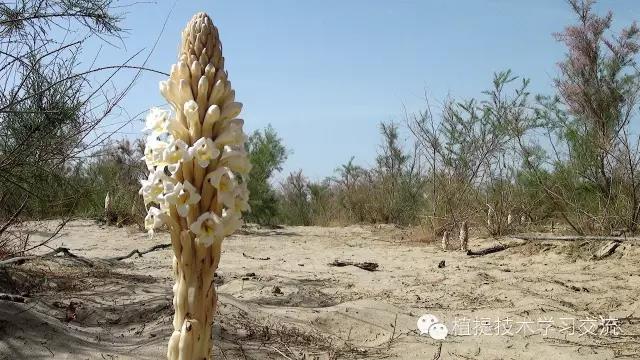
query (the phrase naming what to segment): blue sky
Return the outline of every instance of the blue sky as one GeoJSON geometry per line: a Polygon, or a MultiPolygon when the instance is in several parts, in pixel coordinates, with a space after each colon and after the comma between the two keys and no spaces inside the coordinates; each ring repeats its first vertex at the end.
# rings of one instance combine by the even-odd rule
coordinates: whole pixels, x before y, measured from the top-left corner
{"type": "MultiPolygon", "coordinates": [[[[181,30],[195,12],[204,11],[209,14],[220,31],[227,68],[239,101],[244,103],[243,116],[248,132],[272,124],[291,151],[282,173],[300,169],[313,180],[332,175],[334,169],[354,155],[356,163],[367,166],[373,164],[380,139],[377,125],[382,121],[404,121],[404,107],[411,113],[423,109],[426,90],[436,113],[440,103],[449,95],[457,98],[476,96],[489,86],[493,72],[505,69],[532,79],[531,90],[537,93],[550,93],[557,62],[563,58],[564,49],[551,35],[575,20],[568,5],[560,0],[517,1],[513,0],[405,1],[338,0],[312,1],[279,0],[267,1],[181,1],[173,8],[174,1],[163,0],[153,3],[140,3],[129,8],[123,26],[129,30],[120,48],[103,47],[98,64],[114,64],[142,49],[147,54],[158,36],[165,17],[174,8],[147,66],[167,72],[175,60],[181,30]]],[[[164,76],[144,73],[121,105],[129,116],[163,103],[157,84],[164,76]]],[[[595,8],[600,12],[613,9],[616,26],[627,25],[640,14],[640,2],[632,0],[600,1],[595,8]]],[[[143,126],[139,121],[119,130],[119,136],[138,137],[143,126]]],[[[134,73],[116,80],[123,82],[134,73]]],[[[119,119],[112,119],[115,128],[119,119]]]]}

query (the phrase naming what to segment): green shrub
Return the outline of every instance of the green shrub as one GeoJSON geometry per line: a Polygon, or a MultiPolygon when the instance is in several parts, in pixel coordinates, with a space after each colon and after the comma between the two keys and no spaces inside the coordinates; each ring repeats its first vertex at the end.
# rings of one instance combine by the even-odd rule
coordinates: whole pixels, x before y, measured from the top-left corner
{"type": "Polygon", "coordinates": [[[251,210],[246,216],[247,221],[263,224],[274,225],[278,214],[278,198],[276,192],[270,182],[272,177],[276,171],[281,171],[282,165],[287,157],[287,151],[274,129],[270,125],[263,130],[257,130],[250,135],[246,146],[252,166],[247,186],[250,193],[250,198],[249,203],[251,210]]]}

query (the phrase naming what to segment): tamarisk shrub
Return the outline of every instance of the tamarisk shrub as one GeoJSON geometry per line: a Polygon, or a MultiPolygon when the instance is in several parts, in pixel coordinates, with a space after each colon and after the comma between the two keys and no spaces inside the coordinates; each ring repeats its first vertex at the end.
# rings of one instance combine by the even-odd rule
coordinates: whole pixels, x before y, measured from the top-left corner
{"type": "Polygon", "coordinates": [[[149,209],[144,224],[150,233],[164,224],[169,229],[174,253],[173,267],[176,280],[173,301],[175,312],[173,322],[174,330],[170,338],[167,359],[209,359],[212,345],[211,329],[217,301],[213,279],[220,260],[222,240],[240,227],[242,212],[248,210],[247,176],[251,168],[245,148],[246,136],[243,131],[243,120],[238,119],[242,105],[235,101],[235,94],[224,67],[224,59],[217,29],[205,13],[197,13],[184,29],[177,63],[172,66],[169,79],[160,82],[160,91],[171,107],[171,112],[156,108],[151,109],[147,117],[145,130],[150,133],[147,139],[144,159],[149,170],[148,179],[142,181],[141,193],[149,209]]]}

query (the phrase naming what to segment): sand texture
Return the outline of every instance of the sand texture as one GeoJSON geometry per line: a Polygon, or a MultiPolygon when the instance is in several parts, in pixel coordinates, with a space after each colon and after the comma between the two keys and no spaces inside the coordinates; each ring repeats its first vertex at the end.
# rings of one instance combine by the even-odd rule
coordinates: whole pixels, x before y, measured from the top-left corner
{"type": "MultiPolygon", "coordinates": [[[[425,243],[409,231],[390,226],[351,226],[342,228],[296,227],[277,229],[248,228],[224,241],[222,260],[215,279],[220,303],[214,326],[214,359],[332,359],[357,358],[438,359],[640,359],[640,243],[624,242],[606,260],[591,259],[604,242],[533,242],[524,244],[516,239],[502,239],[503,243],[519,245],[497,253],[473,258],[459,251],[442,251],[439,242],[425,243]],[[436,340],[417,331],[417,318],[426,313],[435,314],[450,330],[445,340],[436,340]],[[367,271],[354,266],[335,267],[328,264],[337,259],[358,262],[377,262],[377,271],[367,271]]],[[[164,359],[172,318],[171,248],[120,261],[104,259],[169,241],[168,234],[159,233],[152,239],[136,229],[99,226],[91,220],[72,221],[47,245],[51,248],[63,246],[84,259],[61,256],[51,259],[30,261],[16,267],[22,270],[0,269],[2,287],[27,296],[26,304],[0,300],[0,359],[164,359]]],[[[35,244],[51,234],[57,222],[30,223],[30,242],[35,244]]],[[[497,240],[470,237],[469,248],[478,249],[493,245],[497,240]]],[[[38,248],[43,253],[51,249],[38,248]]]]}

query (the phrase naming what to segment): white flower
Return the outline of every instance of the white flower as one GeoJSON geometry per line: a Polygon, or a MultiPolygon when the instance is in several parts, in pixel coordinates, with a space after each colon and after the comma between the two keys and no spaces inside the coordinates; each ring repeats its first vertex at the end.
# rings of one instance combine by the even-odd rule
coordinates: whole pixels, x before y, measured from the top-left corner
{"type": "Polygon", "coordinates": [[[170,134],[175,138],[182,139],[188,139],[188,130],[174,117],[172,117],[167,119],[164,123],[163,127],[163,131],[170,134]]]}
{"type": "Polygon", "coordinates": [[[167,190],[168,193],[163,197],[169,204],[174,204],[179,215],[183,217],[187,216],[189,212],[189,205],[197,204],[200,200],[200,196],[197,192],[196,188],[189,182],[185,181],[184,183],[178,183],[177,185],[168,187],[167,190]]]}
{"type": "Polygon", "coordinates": [[[149,136],[145,144],[145,147],[143,160],[144,160],[149,170],[153,169],[156,166],[162,165],[163,161],[163,153],[166,148],[168,144],[166,142],[159,140],[153,136],[149,136]]]}
{"type": "Polygon", "coordinates": [[[248,175],[251,169],[251,165],[248,159],[247,153],[244,148],[240,149],[235,149],[229,146],[225,146],[221,158],[220,164],[227,167],[233,171],[240,174],[244,176],[248,175]]]}
{"type": "MultiPolygon", "coordinates": [[[[160,204],[160,210],[164,213],[168,215],[170,212],[170,204],[166,201],[161,201],[160,204]]],[[[168,183],[170,184],[165,184],[165,193],[167,193],[167,186],[173,188],[174,184],[168,183]]]]}
{"type": "Polygon", "coordinates": [[[144,221],[145,227],[149,234],[153,235],[155,229],[159,228],[164,223],[162,217],[167,214],[160,209],[156,207],[150,207],[144,221]]]}
{"type": "Polygon", "coordinates": [[[165,164],[169,165],[169,169],[172,174],[177,171],[178,167],[181,162],[190,160],[191,158],[188,151],[188,146],[183,140],[179,139],[173,139],[166,147],[163,152],[162,160],[165,164]]]}
{"type": "Polygon", "coordinates": [[[206,212],[199,216],[195,222],[191,224],[190,229],[198,238],[201,244],[208,246],[212,244],[215,241],[221,240],[224,235],[223,225],[221,219],[215,214],[211,212],[206,212]]]}
{"type": "Polygon", "coordinates": [[[223,210],[222,215],[223,232],[224,236],[228,236],[234,233],[238,229],[242,226],[241,213],[234,211],[223,210]]]}
{"type": "Polygon", "coordinates": [[[153,202],[159,203],[162,199],[162,196],[165,190],[165,184],[171,183],[173,181],[165,174],[163,169],[157,169],[149,173],[148,179],[144,180],[145,179],[140,180],[142,186],[139,192],[139,194],[143,195],[144,203],[147,204],[153,202]]]}
{"type": "Polygon", "coordinates": [[[179,139],[174,139],[165,147],[163,154],[163,160],[168,164],[174,164],[190,159],[188,152],[188,146],[183,140],[179,139]]]}
{"type": "Polygon", "coordinates": [[[150,130],[154,134],[159,134],[165,132],[165,124],[169,116],[169,112],[165,110],[155,107],[150,109],[145,121],[145,126],[144,130],[150,130]]]}
{"type": "Polygon", "coordinates": [[[220,152],[210,138],[199,138],[188,151],[189,155],[194,158],[197,162],[198,166],[205,168],[209,165],[210,162],[218,158],[220,152]]]}
{"type": "Polygon", "coordinates": [[[239,119],[235,119],[228,121],[224,129],[216,138],[215,142],[218,146],[235,145],[241,145],[246,142],[247,138],[242,129],[243,124],[243,120],[239,119]]]}
{"type": "Polygon", "coordinates": [[[219,167],[214,171],[209,174],[205,179],[207,181],[217,190],[217,194],[218,202],[224,204],[229,207],[232,206],[234,199],[234,193],[233,191],[236,185],[235,176],[232,171],[228,168],[224,167],[219,167]]]}
{"type": "Polygon", "coordinates": [[[232,210],[238,212],[244,212],[250,210],[250,207],[248,203],[249,197],[249,192],[246,183],[244,183],[235,187],[233,194],[233,201],[231,205],[226,205],[232,210]]]}

